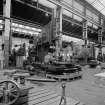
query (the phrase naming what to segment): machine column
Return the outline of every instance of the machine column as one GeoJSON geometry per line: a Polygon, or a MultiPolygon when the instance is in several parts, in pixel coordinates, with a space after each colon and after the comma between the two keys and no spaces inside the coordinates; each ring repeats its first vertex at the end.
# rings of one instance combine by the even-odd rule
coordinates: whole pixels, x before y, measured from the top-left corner
{"type": "Polygon", "coordinates": [[[9,59],[9,47],[10,49],[9,45],[10,41],[9,42],[10,36],[10,26],[11,22],[10,18],[11,10],[11,0],[3,0],[3,11],[4,25],[4,29],[2,35],[2,37],[4,45],[4,68],[7,68],[8,67],[9,59]]]}

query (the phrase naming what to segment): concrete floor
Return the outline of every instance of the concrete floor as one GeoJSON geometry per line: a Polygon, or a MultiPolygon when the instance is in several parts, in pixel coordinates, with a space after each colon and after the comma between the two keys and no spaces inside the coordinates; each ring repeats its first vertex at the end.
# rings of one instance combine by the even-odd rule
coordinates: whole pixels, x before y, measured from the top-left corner
{"type": "MultiPolygon", "coordinates": [[[[77,100],[79,100],[86,105],[105,105],[105,86],[100,86],[100,85],[95,83],[94,73],[95,74],[100,72],[100,69],[99,68],[93,69],[86,67],[84,68],[83,69],[83,79],[74,81],[72,82],[67,83],[66,86],[66,96],[69,96],[77,100]]],[[[54,90],[59,94],[61,94],[61,90],[59,82],[58,84],[54,84],[54,86],[52,83],[52,88],[50,88],[54,90]]]]}
{"type": "MultiPolygon", "coordinates": [[[[99,68],[93,69],[92,69],[88,67],[83,67],[83,79],[70,82],[67,82],[66,85],[66,96],[70,96],[72,98],[76,100],[78,100],[85,104],[86,105],[105,105],[105,86],[100,86],[100,85],[95,83],[94,73],[95,74],[101,72],[99,68]]],[[[42,85],[39,86],[45,86],[45,87],[55,91],[59,94],[61,95],[62,88],[61,87],[61,83],[45,83],[42,85]]],[[[0,72],[0,81],[2,78],[2,72],[0,72]]]]}
{"type": "Polygon", "coordinates": [[[67,84],[67,90],[66,92],[68,93],[67,91],[70,91],[71,94],[70,95],[71,97],[76,98],[77,98],[81,101],[87,105],[105,105],[105,88],[104,86],[100,86],[100,85],[95,83],[94,73],[95,74],[99,72],[101,71],[98,69],[83,68],[83,79],[81,80],[70,83],[67,84]]]}

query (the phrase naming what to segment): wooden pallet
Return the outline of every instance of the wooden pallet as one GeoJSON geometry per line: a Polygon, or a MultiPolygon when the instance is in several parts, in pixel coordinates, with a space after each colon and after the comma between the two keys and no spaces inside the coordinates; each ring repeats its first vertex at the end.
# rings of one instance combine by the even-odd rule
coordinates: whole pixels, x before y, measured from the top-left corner
{"type": "Polygon", "coordinates": [[[68,81],[79,79],[82,78],[82,73],[81,72],[77,72],[75,73],[67,73],[63,75],[58,75],[46,74],[46,77],[50,79],[54,79],[58,81],[65,81],[63,80],[68,81]]]}

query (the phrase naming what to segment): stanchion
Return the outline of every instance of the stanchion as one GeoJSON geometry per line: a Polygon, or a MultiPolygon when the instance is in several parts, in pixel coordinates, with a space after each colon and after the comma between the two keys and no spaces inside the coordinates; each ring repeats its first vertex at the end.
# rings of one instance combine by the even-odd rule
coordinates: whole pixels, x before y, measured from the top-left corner
{"type": "Polygon", "coordinates": [[[65,93],[66,83],[64,83],[66,82],[62,83],[62,94],[59,105],[62,105],[62,101],[63,103],[63,105],[67,105],[66,104],[66,97],[65,93]]]}

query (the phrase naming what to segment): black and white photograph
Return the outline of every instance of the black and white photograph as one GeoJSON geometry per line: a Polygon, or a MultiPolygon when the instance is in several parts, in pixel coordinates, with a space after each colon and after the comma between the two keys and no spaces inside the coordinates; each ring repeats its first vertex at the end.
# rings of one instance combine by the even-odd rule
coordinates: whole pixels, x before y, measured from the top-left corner
{"type": "Polygon", "coordinates": [[[0,0],[0,105],[105,105],[105,0],[0,0]]]}

